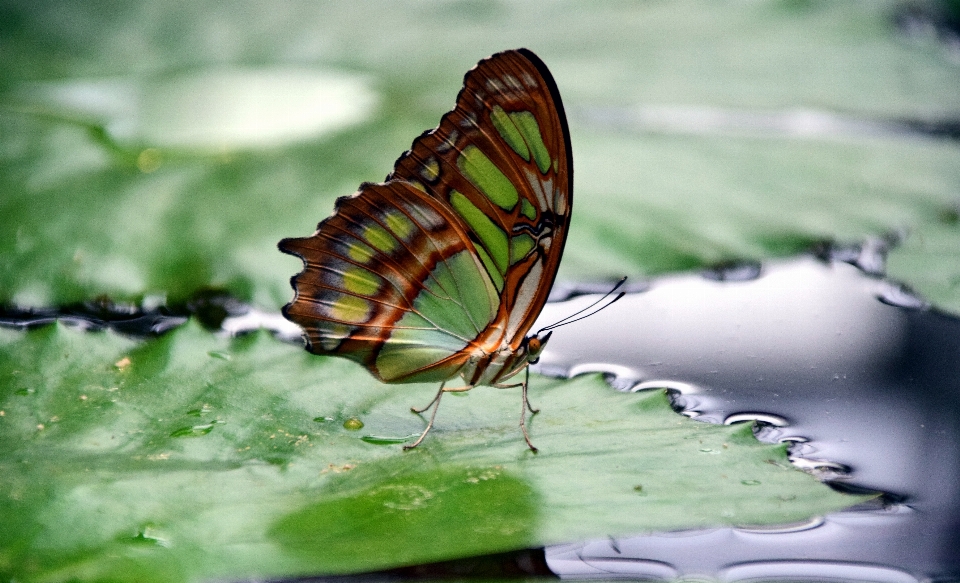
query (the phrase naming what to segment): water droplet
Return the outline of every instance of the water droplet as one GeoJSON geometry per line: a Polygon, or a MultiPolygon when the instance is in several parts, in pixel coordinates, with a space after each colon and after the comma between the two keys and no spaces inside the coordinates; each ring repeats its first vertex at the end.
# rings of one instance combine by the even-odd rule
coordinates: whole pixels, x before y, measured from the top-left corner
{"type": "Polygon", "coordinates": [[[910,289],[902,284],[888,281],[884,281],[879,283],[879,289],[877,293],[877,299],[883,303],[893,306],[909,309],[923,309],[928,307],[927,303],[910,289]]]}
{"type": "Polygon", "coordinates": [[[331,422],[335,420],[333,417],[317,417],[313,418],[314,423],[315,422],[322,423],[331,422]]]}
{"type": "Polygon", "coordinates": [[[687,395],[699,393],[703,390],[696,385],[687,382],[665,379],[651,380],[638,383],[631,387],[630,392],[638,392],[646,390],[656,390],[665,389],[672,393],[687,395]]]}
{"type": "Polygon", "coordinates": [[[35,393],[34,389],[30,388],[22,388],[15,391],[15,394],[19,396],[25,396],[35,393]]]}
{"type": "MultiPolygon", "coordinates": [[[[795,458],[791,457],[790,461],[796,467],[811,474],[821,481],[826,482],[834,481],[842,479],[846,479],[850,476],[851,468],[845,464],[801,458],[795,458]]],[[[834,482],[830,484],[833,488],[838,483],[834,482]]]]}
{"type": "Polygon", "coordinates": [[[741,484],[749,486],[754,486],[759,485],[762,483],[758,480],[741,480],[741,484]]]}
{"type": "Polygon", "coordinates": [[[154,527],[148,525],[139,530],[136,535],[127,539],[130,542],[138,544],[147,544],[165,547],[170,546],[169,538],[154,527]]]}
{"type": "Polygon", "coordinates": [[[787,420],[780,416],[771,414],[755,412],[744,412],[727,416],[723,422],[726,425],[731,425],[743,422],[752,421],[770,425],[777,427],[783,427],[789,424],[787,420]]]}
{"type": "Polygon", "coordinates": [[[711,267],[701,272],[702,277],[709,280],[716,281],[750,281],[758,278],[762,271],[760,262],[741,262],[731,261],[721,263],[711,267]]]}
{"type": "Polygon", "coordinates": [[[219,351],[209,351],[208,354],[211,357],[222,360],[227,361],[231,360],[231,355],[227,353],[219,351]]]}
{"type": "Polygon", "coordinates": [[[352,417],[344,421],[343,426],[346,429],[350,431],[355,431],[359,430],[364,427],[363,422],[359,419],[355,417],[352,417]]]}
{"type": "Polygon", "coordinates": [[[418,432],[406,436],[398,437],[386,436],[366,435],[361,438],[362,441],[377,445],[386,445],[404,443],[419,436],[418,432]]]}
{"type": "Polygon", "coordinates": [[[725,568],[718,577],[725,581],[796,581],[801,580],[832,581],[870,581],[890,583],[900,583],[915,582],[921,580],[902,570],[881,565],[853,563],[844,561],[814,560],[792,560],[760,561],[738,564],[725,568]]]}
{"type": "Polygon", "coordinates": [[[216,423],[210,423],[208,424],[198,425],[182,427],[174,431],[169,435],[172,437],[190,437],[206,435],[210,433],[216,423]]]}

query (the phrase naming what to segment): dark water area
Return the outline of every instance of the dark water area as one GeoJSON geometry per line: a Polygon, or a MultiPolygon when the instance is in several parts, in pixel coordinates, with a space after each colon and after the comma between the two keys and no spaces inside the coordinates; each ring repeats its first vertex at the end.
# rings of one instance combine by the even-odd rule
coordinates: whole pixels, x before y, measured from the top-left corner
{"type": "MultiPolygon", "coordinates": [[[[582,542],[546,548],[546,562],[552,571],[564,578],[674,579],[703,577],[725,581],[758,580],[901,581],[960,580],[960,319],[933,310],[900,286],[843,261],[810,257],[734,268],[730,272],[678,275],[657,279],[594,316],[556,331],[541,359],[540,372],[561,377],[603,371],[618,390],[673,389],[676,408],[692,418],[713,423],[755,422],[759,440],[791,443],[791,462],[841,490],[883,492],[878,501],[797,524],[755,529],[717,528],[582,542]]],[[[590,303],[596,295],[547,304],[538,324],[554,322],[590,303]]]]}

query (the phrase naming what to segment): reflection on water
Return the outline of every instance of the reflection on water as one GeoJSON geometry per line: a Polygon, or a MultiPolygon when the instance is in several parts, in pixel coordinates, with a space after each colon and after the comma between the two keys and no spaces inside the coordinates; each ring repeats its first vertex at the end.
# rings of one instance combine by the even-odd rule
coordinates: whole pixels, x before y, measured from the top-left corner
{"type": "MultiPolygon", "coordinates": [[[[712,423],[758,421],[759,439],[790,442],[793,463],[842,488],[884,491],[882,502],[826,516],[808,524],[765,529],[722,528],[548,547],[546,554],[550,569],[564,577],[666,578],[704,576],[725,580],[814,578],[853,581],[906,581],[960,576],[960,405],[960,320],[933,311],[901,288],[844,262],[820,261],[811,257],[764,265],[750,279],[683,275],[660,278],[591,318],[565,327],[553,336],[541,359],[540,372],[564,376],[597,370],[610,374],[614,386],[627,391],[669,387],[677,392],[676,403],[690,416],[712,423]]],[[[588,304],[596,296],[583,296],[546,305],[538,325],[556,321],[588,304]]]]}

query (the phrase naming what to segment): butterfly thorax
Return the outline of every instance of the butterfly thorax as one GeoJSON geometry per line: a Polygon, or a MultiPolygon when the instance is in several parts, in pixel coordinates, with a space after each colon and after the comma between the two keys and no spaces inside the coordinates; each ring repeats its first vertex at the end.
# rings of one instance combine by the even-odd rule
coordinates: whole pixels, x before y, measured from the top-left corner
{"type": "Polygon", "coordinates": [[[470,386],[486,385],[495,385],[509,379],[525,369],[529,365],[537,362],[550,334],[549,332],[544,336],[533,335],[523,338],[517,347],[505,345],[494,351],[486,351],[479,349],[473,353],[458,374],[470,386]]]}

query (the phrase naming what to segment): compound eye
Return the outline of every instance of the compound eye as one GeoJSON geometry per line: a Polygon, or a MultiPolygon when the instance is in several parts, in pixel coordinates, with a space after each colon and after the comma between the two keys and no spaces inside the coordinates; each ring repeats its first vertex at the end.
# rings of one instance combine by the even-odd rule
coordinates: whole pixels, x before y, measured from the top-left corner
{"type": "Polygon", "coordinates": [[[536,353],[540,350],[541,346],[541,342],[539,338],[535,337],[531,337],[528,341],[528,350],[532,353],[536,353]]]}

